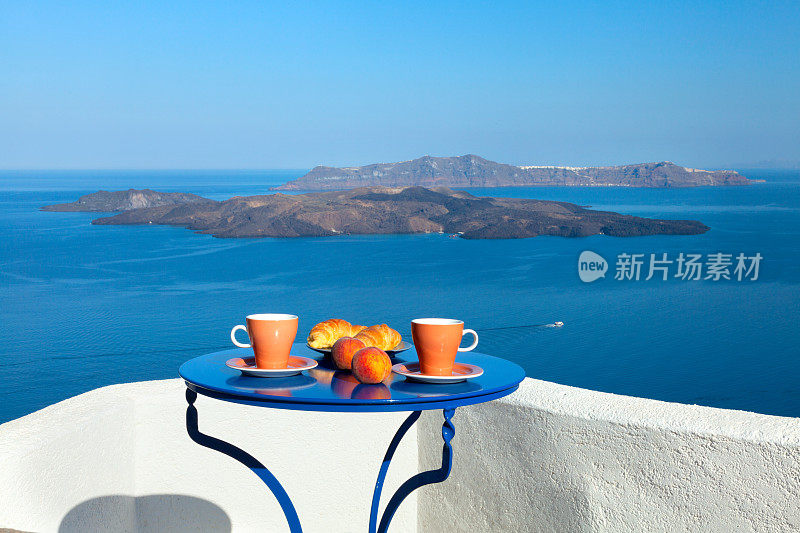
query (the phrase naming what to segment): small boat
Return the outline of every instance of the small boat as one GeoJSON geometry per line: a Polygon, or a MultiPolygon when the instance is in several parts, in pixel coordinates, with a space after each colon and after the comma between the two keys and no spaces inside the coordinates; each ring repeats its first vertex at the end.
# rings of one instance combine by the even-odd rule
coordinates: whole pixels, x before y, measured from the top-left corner
{"type": "Polygon", "coordinates": [[[557,321],[551,324],[547,324],[546,327],[563,327],[564,323],[560,321],[557,321]]]}

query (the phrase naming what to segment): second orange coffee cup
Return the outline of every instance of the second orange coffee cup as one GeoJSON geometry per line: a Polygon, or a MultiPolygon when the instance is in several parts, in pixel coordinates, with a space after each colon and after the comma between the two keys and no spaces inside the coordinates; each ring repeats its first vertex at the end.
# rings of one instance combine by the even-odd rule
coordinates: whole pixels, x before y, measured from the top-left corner
{"type": "Polygon", "coordinates": [[[412,320],[411,327],[413,342],[419,358],[420,370],[422,374],[441,376],[452,375],[453,368],[457,352],[471,351],[478,345],[478,335],[473,329],[464,329],[464,324],[461,320],[437,318],[422,318],[412,320]],[[473,344],[465,348],[459,348],[463,335],[469,333],[475,337],[473,344]]]}
{"type": "Polygon", "coordinates": [[[287,368],[292,345],[295,339],[298,327],[298,316],[289,314],[254,314],[246,317],[247,326],[237,325],[231,331],[231,339],[234,345],[241,348],[252,348],[255,356],[256,367],[266,369],[278,369],[287,368]],[[250,340],[250,344],[244,344],[237,341],[235,334],[240,329],[246,331],[250,340]]]}

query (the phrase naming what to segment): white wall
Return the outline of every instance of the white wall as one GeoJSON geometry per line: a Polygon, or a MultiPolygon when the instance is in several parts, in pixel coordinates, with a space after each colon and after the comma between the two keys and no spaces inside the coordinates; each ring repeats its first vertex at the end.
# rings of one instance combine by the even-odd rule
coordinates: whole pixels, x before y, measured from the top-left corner
{"type": "MultiPolygon", "coordinates": [[[[0,526],[27,531],[58,531],[63,516],[78,503],[111,494],[134,494],[134,464],[132,459],[135,448],[132,415],[134,403],[126,394],[109,394],[110,389],[102,389],[54,405],[25,417],[0,425],[0,526]]],[[[112,530],[111,525],[127,532],[135,525],[135,508],[131,500],[118,499],[102,505],[98,502],[86,506],[83,513],[70,517],[73,530],[91,531],[112,530]]]]}
{"type": "MultiPolygon", "coordinates": [[[[503,400],[456,410],[455,460],[451,478],[406,500],[395,519],[392,531],[543,531],[563,532],[800,531],[800,419],[775,417],[604,394],[527,379],[517,393],[503,400]]],[[[116,385],[93,391],[0,426],[0,526],[27,531],[283,531],[287,529],[277,502],[255,475],[233,459],[193,443],[185,432],[185,405],[181,380],[116,385]]],[[[199,430],[242,447],[269,466],[293,498],[305,531],[365,531],[374,479],[385,449],[406,414],[351,415],[286,411],[236,405],[198,397],[199,430]]],[[[436,468],[441,458],[441,412],[425,413],[416,431],[409,431],[392,464],[383,502],[419,467],[436,468]]]]}
{"type": "MultiPolygon", "coordinates": [[[[418,497],[420,531],[665,532],[695,531],[732,533],[741,531],[800,532],[800,420],[605,394],[528,379],[513,396],[487,404],[457,410],[454,419],[456,430],[453,474],[445,483],[423,489],[418,497]]],[[[418,427],[421,467],[427,469],[441,465],[441,413],[425,413],[418,427]]]]}
{"type": "MultiPolygon", "coordinates": [[[[0,426],[0,526],[27,531],[212,531],[288,531],[285,520],[275,498],[251,471],[228,456],[195,444],[186,434],[184,386],[180,379],[110,386],[86,393],[0,426]]],[[[264,463],[283,485],[295,504],[304,532],[366,531],[374,482],[385,450],[406,414],[352,414],[287,411],[232,404],[200,396],[197,401],[200,431],[240,447],[264,463]]],[[[416,434],[412,428],[395,454],[384,491],[384,502],[417,467],[416,434]]],[[[400,508],[393,522],[393,531],[416,531],[416,502],[413,494],[400,508]]]]}

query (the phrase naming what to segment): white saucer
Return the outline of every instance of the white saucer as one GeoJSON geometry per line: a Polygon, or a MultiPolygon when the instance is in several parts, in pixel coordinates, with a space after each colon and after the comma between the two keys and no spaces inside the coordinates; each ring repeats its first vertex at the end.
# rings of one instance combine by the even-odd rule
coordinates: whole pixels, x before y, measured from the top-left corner
{"type": "Polygon", "coordinates": [[[230,359],[226,362],[226,366],[233,369],[241,371],[243,375],[255,377],[283,377],[292,376],[313,368],[319,364],[316,360],[306,357],[290,355],[287,368],[273,369],[256,368],[255,363],[255,357],[247,357],[243,358],[239,357],[230,359]]]}
{"type": "Polygon", "coordinates": [[[483,375],[483,369],[475,365],[455,362],[452,375],[446,376],[431,375],[421,374],[418,361],[410,363],[400,363],[396,364],[392,367],[392,371],[411,380],[427,383],[449,384],[461,382],[483,375]]]}

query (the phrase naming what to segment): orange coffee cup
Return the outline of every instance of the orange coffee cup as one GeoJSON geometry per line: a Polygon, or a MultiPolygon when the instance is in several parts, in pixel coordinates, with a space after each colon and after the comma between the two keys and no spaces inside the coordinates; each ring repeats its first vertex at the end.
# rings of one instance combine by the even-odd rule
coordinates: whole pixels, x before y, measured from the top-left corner
{"type": "Polygon", "coordinates": [[[257,368],[272,369],[278,369],[287,368],[292,345],[295,339],[298,327],[298,316],[289,314],[254,314],[246,317],[247,326],[237,325],[231,331],[231,339],[234,345],[241,348],[253,348],[257,368]],[[240,329],[246,331],[250,340],[250,344],[239,343],[236,339],[235,334],[240,329]]]}
{"type": "Polygon", "coordinates": [[[453,368],[457,352],[464,352],[473,350],[478,345],[478,335],[473,329],[464,329],[463,321],[452,319],[432,318],[412,319],[411,328],[413,342],[419,358],[420,369],[423,374],[442,376],[452,375],[453,368]],[[459,348],[463,335],[469,333],[475,337],[473,344],[465,348],[459,348]]]}

